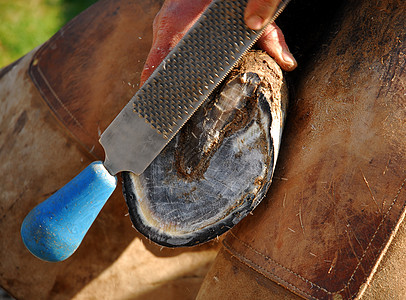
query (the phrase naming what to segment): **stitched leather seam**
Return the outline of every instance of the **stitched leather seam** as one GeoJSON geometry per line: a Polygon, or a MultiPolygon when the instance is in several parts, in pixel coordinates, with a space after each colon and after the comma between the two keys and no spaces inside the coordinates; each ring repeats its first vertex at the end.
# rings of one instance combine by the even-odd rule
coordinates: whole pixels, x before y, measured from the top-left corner
{"type": "MultiPolygon", "coordinates": [[[[39,60],[39,55],[47,49],[51,43],[59,39],[63,35],[64,31],[69,31],[73,26],[73,22],[68,22],[64,27],[41,47],[34,56],[32,61],[30,65],[30,69],[34,66],[33,62],[38,58],[38,61],[36,65],[36,69],[49,90],[61,106],[78,126],[83,129],[83,125],[77,120],[71,112],[63,103],[48,81],[46,77],[43,73],[39,65],[39,60]]],[[[41,91],[40,86],[35,77],[30,74],[31,79],[35,82],[35,84],[40,92],[43,96],[49,106],[51,105],[44,93],[41,91]]],[[[54,107],[52,107],[53,110],[58,117],[58,115],[54,107]]]]}
{"type": "Polygon", "coordinates": [[[60,99],[49,83],[47,79],[38,65],[37,70],[41,77],[44,81],[47,86],[49,90],[61,106],[68,114],[80,128],[83,128],[82,124],[78,121],[70,111],[64,104],[60,99]]]}
{"type": "MultiPolygon", "coordinates": [[[[240,239],[231,232],[229,233],[244,246],[248,248],[257,254],[258,254],[266,259],[271,261],[278,266],[285,270],[294,275],[303,281],[314,286],[323,291],[329,294],[333,294],[332,293],[316,284],[305,278],[301,275],[293,271],[288,268],[277,262],[271,258],[252,247],[240,239]]],[[[243,255],[242,255],[245,259],[250,260],[243,255]]],[[[270,273],[276,276],[273,272],[268,272],[270,273]]],[[[229,244],[228,247],[232,248],[229,244]]],[[[226,241],[223,242],[226,243],[226,241]]]]}
{"type": "MultiPolygon", "coordinates": [[[[390,213],[406,183],[406,177],[402,183],[395,196],[391,204],[381,221],[373,235],[368,245],[363,252],[363,254],[360,259],[349,279],[342,289],[335,292],[331,292],[320,286],[305,278],[299,274],[287,268],[261,252],[255,249],[240,239],[232,232],[228,233],[231,235],[245,247],[251,250],[257,254],[272,262],[283,269],[294,275],[303,281],[325,292],[330,295],[342,292],[343,291],[350,286],[350,283],[365,257],[367,252],[371,246],[376,236],[390,213]]],[[[291,283],[287,282],[279,277],[273,273],[269,271],[264,269],[267,272],[291,286],[295,286],[291,283]]],[[[257,267],[263,269],[243,255],[239,255],[243,258],[253,264],[257,267]]],[[[226,244],[230,251],[232,248],[235,252],[235,249],[225,241],[222,243],[226,244]]],[[[406,203],[402,207],[402,211],[405,209],[406,203]]],[[[357,292],[349,296],[351,297],[357,294],[357,292]]],[[[395,226],[394,225],[391,230],[392,232],[395,226]]],[[[304,293],[305,293],[296,287],[295,288],[304,293]]],[[[379,248],[382,249],[384,245],[379,248]]]]}
{"type": "MultiPolygon", "coordinates": [[[[370,241],[368,245],[365,249],[356,267],[350,277],[350,278],[344,288],[339,291],[340,292],[346,288],[349,284],[349,283],[353,278],[356,272],[364,258],[366,254],[366,253],[372,244],[378,232],[384,223],[393,207],[397,200],[400,193],[404,186],[406,182],[406,178],[405,178],[398,191],[394,199],[391,204],[386,213],[383,217],[375,232],[370,241]]],[[[391,232],[394,228],[394,225],[391,229],[391,232]]],[[[404,207],[405,206],[403,206],[402,211],[404,207]]],[[[379,248],[382,249],[382,247],[379,248]]]]}
{"type": "MultiPolygon", "coordinates": [[[[296,290],[300,291],[303,294],[310,298],[317,300],[320,300],[311,295],[287,281],[283,279],[277,275],[269,271],[257,264],[251,260],[242,255],[238,255],[242,258],[241,259],[245,260],[250,263],[246,265],[255,271],[258,272],[263,275],[267,278],[271,280],[273,279],[269,277],[274,277],[278,279],[281,282],[291,287],[293,291],[296,290]],[[250,264],[254,266],[260,270],[258,270],[251,267],[250,264]]],[[[235,256],[235,253],[231,252],[232,248],[225,240],[224,242],[226,249],[231,255],[235,256]]]]}

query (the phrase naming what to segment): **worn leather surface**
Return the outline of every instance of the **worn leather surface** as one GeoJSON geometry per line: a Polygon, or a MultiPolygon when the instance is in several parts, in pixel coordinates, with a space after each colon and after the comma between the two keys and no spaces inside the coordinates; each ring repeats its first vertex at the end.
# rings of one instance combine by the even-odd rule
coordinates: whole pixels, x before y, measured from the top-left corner
{"type": "Polygon", "coordinates": [[[405,44],[405,7],[398,1],[354,1],[343,7],[339,24],[324,43],[318,54],[301,74],[294,101],[287,123],[276,174],[267,198],[253,214],[241,222],[224,241],[224,246],[232,255],[264,276],[284,286],[295,293],[307,298],[324,299],[351,299],[365,292],[363,284],[370,282],[374,272],[404,212],[406,197],[406,157],[405,44]]]}
{"type": "Polygon", "coordinates": [[[18,299],[194,299],[205,275],[217,252],[217,243],[186,249],[163,249],[150,242],[135,231],[128,216],[128,211],[119,186],[102,210],[76,253],[64,262],[56,263],[43,262],[30,254],[23,244],[20,235],[20,227],[24,217],[37,204],[43,201],[87,166],[96,156],[103,157],[97,145],[98,134],[129,99],[136,89],[143,63],[149,51],[153,18],[159,8],[160,1],[118,1],[112,0],[99,2],[66,26],[37,52],[33,51],[16,63],[0,71],[0,174],[0,285],[18,299]],[[31,62],[36,65],[35,69],[29,76],[28,71],[31,62]],[[40,84],[35,86],[33,79],[40,84]]]}
{"type": "Polygon", "coordinates": [[[196,298],[197,300],[222,299],[233,299],[238,300],[242,299],[297,300],[302,298],[290,292],[286,287],[268,279],[254,269],[240,262],[237,258],[224,249],[218,254],[202,285],[196,298]]]}
{"type": "Polygon", "coordinates": [[[369,300],[367,299],[382,300],[388,299],[399,300],[406,299],[406,223],[403,218],[403,221],[399,223],[399,227],[393,235],[393,238],[390,243],[377,267],[376,271],[370,281],[364,284],[361,299],[369,300]]]}
{"type": "Polygon", "coordinates": [[[98,141],[100,135],[139,88],[140,75],[152,42],[152,21],[163,1],[159,0],[132,1],[127,0],[106,0],[98,2],[65,26],[61,30],[39,49],[35,56],[29,72],[34,82],[48,104],[67,128],[77,137],[90,152],[100,158],[104,158],[104,153],[98,141]]]}

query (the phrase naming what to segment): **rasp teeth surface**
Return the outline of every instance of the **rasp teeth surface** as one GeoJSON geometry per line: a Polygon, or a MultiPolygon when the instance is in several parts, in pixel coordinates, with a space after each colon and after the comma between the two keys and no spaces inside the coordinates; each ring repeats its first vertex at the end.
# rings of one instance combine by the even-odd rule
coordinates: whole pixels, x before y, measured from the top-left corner
{"type": "Polygon", "coordinates": [[[150,78],[133,98],[134,111],[141,116],[154,128],[166,138],[171,138],[210,94],[228,73],[235,64],[258,37],[261,32],[250,30],[245,26],[243,15],[247,0],[215,0],[210,6],[195,25],[169,54],[162,64],[158,67],[150,78]]]}

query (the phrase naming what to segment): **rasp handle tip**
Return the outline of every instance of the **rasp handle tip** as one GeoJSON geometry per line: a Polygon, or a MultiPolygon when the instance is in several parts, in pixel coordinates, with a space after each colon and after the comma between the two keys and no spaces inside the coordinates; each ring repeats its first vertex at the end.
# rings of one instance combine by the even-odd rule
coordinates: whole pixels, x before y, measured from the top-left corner
{"type": "Polygon", "coordinates": [[[76,251],[90,227],[109,197],[115,189],[117,184],[117,178],[109,173],[100,161],[96,161],[91,164],[63,187],[45,201],[39,204],[27,215],[22,224],[21,230],[21,234],[24,244],[33,255],[43,260],[51,262],[58,262],[66,259],[76,251]]]}

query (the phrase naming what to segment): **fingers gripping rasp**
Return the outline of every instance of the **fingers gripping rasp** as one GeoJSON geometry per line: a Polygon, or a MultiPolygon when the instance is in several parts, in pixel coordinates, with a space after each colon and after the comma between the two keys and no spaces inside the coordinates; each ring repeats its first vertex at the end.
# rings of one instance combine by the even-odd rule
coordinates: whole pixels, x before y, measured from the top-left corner
{"type": "MultiPolygon", "coordinates": [[[[263,32],[251,30],[245,25],[243,15],[248,0],[214,0],[195,24],[157,68],[151,76],[103,133],[100,140],[106,154],[105,161],[92,163],[71,181],[49,198],[34,208],[27,216],[22,225],[21,232],[24,243],[35,256],[47,261],[60,261],[66,259],[77,249],[89,228],[116,186],[116,174],[121,171],[130,171],[140,175],[232,69],[239,60],[253,45],[263,32]]],[[[290,0],[280,2],[271,22],[280,14],[290,0]]]]}

